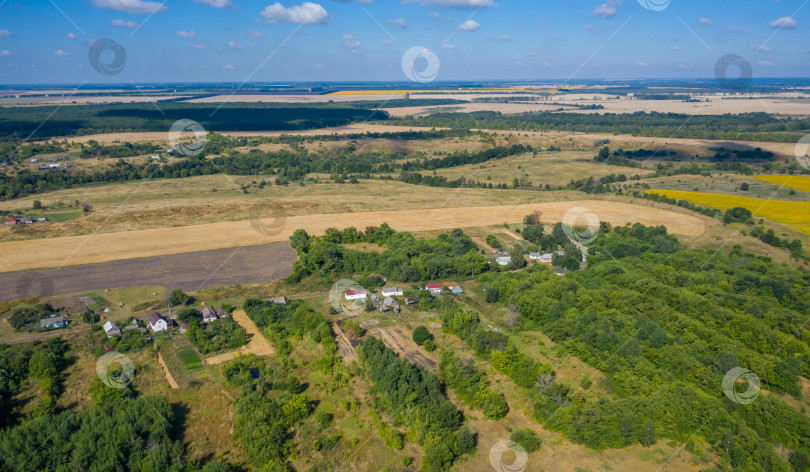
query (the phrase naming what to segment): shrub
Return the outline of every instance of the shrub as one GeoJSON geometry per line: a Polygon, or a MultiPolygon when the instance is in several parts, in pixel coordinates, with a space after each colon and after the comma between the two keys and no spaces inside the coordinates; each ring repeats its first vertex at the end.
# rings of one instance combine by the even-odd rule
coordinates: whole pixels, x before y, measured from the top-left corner
{"type": "Polygon", "coordinates": [[[513,432],[510,436],[510,440],[521,445],[529,453],[536,451],[541,447],[541,441],[534,431],[528,428],[522,428],[513,432]]]}
{"type": "Polygon", "coordinates": [[[433,336],[425,326],[418,326],[413,333],[413,339],[416,344],[420,345],[424,345],[425,342],[429,340],[433,340],[433,336]]]}

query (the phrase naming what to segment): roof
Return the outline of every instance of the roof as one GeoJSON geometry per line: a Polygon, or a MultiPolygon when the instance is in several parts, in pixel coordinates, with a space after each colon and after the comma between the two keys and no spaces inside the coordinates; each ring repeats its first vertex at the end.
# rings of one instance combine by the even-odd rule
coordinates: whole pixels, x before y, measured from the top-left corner
{"type": "Polygon", "coordinates": [[[207,306],[202,309],[202,313],[204,317],[208,317],[217,316],[217,314],[215,310],[207,306]]]}
{"type": "Polygon", "coordinates": [[[64,322],[64,318],[60,316],[55,316],[53,317],[47,318],[40,320],[40,323],[41,327],[49,326],[49,325],[62,323],[64,322]]]}
{"type": "Polygon", "coordinates": [[[153,326],[159,321],[162,320],[168,323],[165,317],[159,313],[155,312],[153,312],[149,319],[149,324],[153,326]]]}
{"type": "Polygon", "coordinates": [[[360,295],[365,295],[365,292],[361,291],[350,290],[350,291],[345,292],[346,297],[347,296],[360,295]]]}
{"type": "Polygon", "coordinates": [[[454,293],[463,293],[463,289],[462,291],[461,287],[455,287],[451,290],[453,294],[454,293]]]}
{"type": "Polygon", "coordinates": [[[103,325],[103,329],[108,333],[112,331],[116,331],[120,332],[120,329],[114,324],[110,321],[108,321],[103,325]]]}
{"type": "Polygon", "coordinates": [[[425,284],[427,289],[442,288],[446,285],[445,284],[440,282],[438,283],[425,284]]]}
{"type": "Polygon", "coordinates": [[[564,275],[569,271],[565,268],[559,268],[554,271],[557,275],[564,275]]]}
{"type": "Polygon", "coordinates": [[[270,302],[276,304],[286,304],[286,298],[282,296],[282,297],[273,298],[268,300],[270,302]]]}
{"type": "Polygon", "coordinates": [[[398,292],[402,292],[402,289],[401,289],[397,287],[384,287],[386,288],[382,288],[381,292],[384,294],[387,293],[398,292]]]}
{"type": "Polygon", "coordinates": [[[180,328],[185,331],[186,330],[190,329],[190,325],[187,323],[181,323],[180,328]]]}

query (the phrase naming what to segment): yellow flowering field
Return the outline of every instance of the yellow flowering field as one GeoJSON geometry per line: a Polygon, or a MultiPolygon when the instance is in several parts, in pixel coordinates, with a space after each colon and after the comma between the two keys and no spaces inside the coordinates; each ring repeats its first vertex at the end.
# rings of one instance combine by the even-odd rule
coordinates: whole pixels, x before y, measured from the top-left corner
{"type": "Polygon", "coordinates": [[[741,207],[750,210],[755,217],[767,218],[772,221],[805,233],[810,235],[810,202],[791,202],[775,200],[768,200],[746,197],[696,192],[664,190],[648,190],[647,193],[664,195],[671,199],[685,200],[695,203],[723,210],[736,207],[741,207]]]}
{"type": "Polygon", "coordinates": [[[810,192],[810,176],[757,176],[756,179],[763,181],[807,192],[810,192]]]}

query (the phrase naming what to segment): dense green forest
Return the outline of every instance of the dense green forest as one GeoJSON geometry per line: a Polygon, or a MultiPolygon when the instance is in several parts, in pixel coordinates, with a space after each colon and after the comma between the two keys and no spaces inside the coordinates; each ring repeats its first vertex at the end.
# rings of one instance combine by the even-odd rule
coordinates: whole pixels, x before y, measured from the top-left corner
{"type": "Polygon", "coordinates": [[[352,107],[346,104],[301,105],[252,103],[225,104],[218,108],[209,104],[167,103],[158,105],[148,103],[142,104],[87,105],[66,107],[60,106],[20,107],[5,108],[0,120],[3,137],[18,137],[26,140],[99,133],[153,131],[167,132],[177,120],[188,119],[196,121],[209,131],[250,131],[297,130],[341,126],[360,121],[387,120],[389,115],[383,111],[352,107]]]}
{"type": "Polygon", "coordinates": [[[424,117],[394,120],[392,124],[407,126],[445,127],[472,129],[535,131],[548,131],[553,130],[598,133],[630,134],[640,136],[672,138],[746,140],[755,141],[796,142],[810,131],[810,119],[794,119],[782,120],[765,113],[757,113],[733,115],[687,115],[671,113],[641,112],[630,114],[592,114],[537,112],[509,115],[488,111],[466,113],[437,113],[424,117]]]}

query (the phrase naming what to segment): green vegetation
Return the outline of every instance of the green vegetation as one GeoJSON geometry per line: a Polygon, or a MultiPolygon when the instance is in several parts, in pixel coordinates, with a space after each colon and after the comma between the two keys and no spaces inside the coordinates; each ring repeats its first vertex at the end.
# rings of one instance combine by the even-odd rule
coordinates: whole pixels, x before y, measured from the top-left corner
{"type": "Polygon", "coordinates": [[[203,367],[200,358],[194,350],[190,348],[186,348],[178,351],[177,354],[180,359],[185,367],[190,371],[200,370],[203,367]]]}
{"type": "Polygon", "coordinates": [[[194,323],[185,334],[191,343],[203,354],[207,354],[227,350],[236,349],[246,344],[247,331],[231,318],[225,318],[205,324],[194,323]]]}
{"type": "Polygon", "coordinates": [[[33,330],[40,330],[39,321],[42,319],[47,318],[56,313],[56,311],[52,305],[46,302],[31,306],[19,305],[15,307],[9,312],[8,317],[9,324],[18,332],[24,329],[33,330]]]}
{"type": "Polygon", "coordinates": [[[510,436],[510,440],[518,444],[530,453],[537,451],[541,446],[541,441],[535,432],[527,428],[522,428],[514,431],[510,436]]]}
{"type": "Polygon", "coordinates": [[[492,419],[499,419],[505,416],[509,410],[508,404],[502,394],[491,389],[484,373],[476,368],[473,359],[459,359],[453,351],[443,351],[440,363],[440,378],[448,387],[453,388],[464,402],[483,411],[485,417],[492,419]]]}

